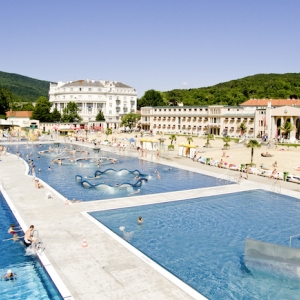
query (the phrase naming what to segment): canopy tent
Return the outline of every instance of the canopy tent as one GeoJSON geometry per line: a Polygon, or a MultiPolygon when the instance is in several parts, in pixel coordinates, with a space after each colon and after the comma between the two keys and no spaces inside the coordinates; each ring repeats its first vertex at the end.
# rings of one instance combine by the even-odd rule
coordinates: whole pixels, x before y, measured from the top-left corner
{"type": "Polygon", "coordinates": [[[194,156],[196,149],[195,151],[196,146],[192,144],[180,144],[179,147],[178,155],[181,156],[188,156],[192,158],[194,156]]]}
{"type": "Polygon", "coordinates": [[[154,150],[158,149],[158,145],[159,141],[155,139],[140,139],[141,147],[143,148],[152,151],[150,150],[156,151],[154,150]]]}

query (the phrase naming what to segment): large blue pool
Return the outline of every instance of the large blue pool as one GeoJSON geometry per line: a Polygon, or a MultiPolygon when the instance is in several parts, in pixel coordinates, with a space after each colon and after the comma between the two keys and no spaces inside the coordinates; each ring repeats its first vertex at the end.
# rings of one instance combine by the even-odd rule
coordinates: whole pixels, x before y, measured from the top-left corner
{"type": "Polygon", "coordinates": [[[8,300],[9,299],[15,300],[16,299],[30,299],[34,300],[39,299],[51,299],[58,300],[62,298],[51,280],[44,269],[39,262],[38,258],[35,256],[25,256],[25,247],[21,241],[15,242],[11,240],[5,241],[12,236],[6,232],[12,223],[18,225],[17,221],[11,211],[1,193],[0,194],[0,251],[1,255],[0,262],[0,275],[2,279],[0,282],[0,299],[8,300]],[[2,278],[6,273],[9,268],[18,275],[17,280],[6,281],[2,278]]]}
{"type": "MultiPolygon", "coordinates": [[[[131,196],[140,189],[140,195],[151,194],[223,185],[230,183],[225,181],[219,182],[215,178],[197,173],[175,168],[170,168],[164,165],[143,160],[136,157],[126,156],[115,153],[100,151],[99,157],[104,157],[100,167],[94,159],[98,160],[92,149],[80,146],[70,145],[65,146],[69,149],[77,149],[76,158],[81,160],[71,162],[69,158],[73,156],[64,149],[64,143],[57,149],[54,145],[36,145],[23,145],[19,146],[15,145],[10,145],[8,151],[15,153],[19,151],[22,158],[27,161],[26,156],[34,161],[36,176],[42,179],[67,198],[88,201],[131,196]],[[88,188],[84,188],[81,183],[75,180],[75,175],[80,175],[86,187],[93,185],[99,185],[96,187],[88,188]],[[148,181],[142,181],[142,185],[133,187],[129,184],[135,184],[141,178],[146,178],[148,181]],[[51,162],[58,157],[63,157],[62,165],[51,162]],[[47,150],[50,146],[55,150],[51,153],[45,152],[39,155],[38,152],[47,150]],[[130,173],[125,170],[133,171],[137,169],[140,173],[139,178],[135,178],[138,173],[130,173]],[[102,172],[99,176],[95,177],[95,173],[98,169],[102,172]],[[117,163],[112,163],[107,157],[116,159],[117,163]],[[52,171],[47,171],[49,166],[52,171]],[[108,169],[114,169],[106,172],[104,172],[108,169]],[[89,154],[85,153],[85,149],[89,154]],[[40,168],[41,172],[37,172],[40,168]],[[160,178],[157,175],[159,172],[160,178]]],[[[201,163],[196,165],[201,167],[201,163]]]]}
{"type": "MultiPolygon", "coordinates": [[[[252,268],[245,264],[244,254],[245,240],[247,238],[288,246],[290,236],[300,233],[300,223],[298,222],[300,213],[300,201],[294,198],[261,190],[250,191],[157,204],[89,213],[95,218],[106,226],[116,234],[127,239],[132,235],[126,232],[135,232],[128,242],[192,287],[210,299],[299,299],[300,291],[300,280],[298,274],[291,274],[287,275],[269,268],[267,263],[263,268],[252,268]],[[143,225],[137,225],[137,219],[140,214],[144,220],[143,225]],[[120,225],[125,227],[125,233],[120,231],[120,225]]],[[[293,245],[300,248],[300,243],[297,239],[293,245]]]]}

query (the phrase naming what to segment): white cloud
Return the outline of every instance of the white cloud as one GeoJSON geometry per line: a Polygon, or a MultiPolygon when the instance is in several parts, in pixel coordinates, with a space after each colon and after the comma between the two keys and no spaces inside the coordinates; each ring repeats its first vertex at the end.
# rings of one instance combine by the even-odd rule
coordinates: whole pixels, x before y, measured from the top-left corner
{"type": "Polygon", "coordinates": [[[189,84],[187,82],[183,82],[182,84],[183,86],[187,86],[189,84]]]}

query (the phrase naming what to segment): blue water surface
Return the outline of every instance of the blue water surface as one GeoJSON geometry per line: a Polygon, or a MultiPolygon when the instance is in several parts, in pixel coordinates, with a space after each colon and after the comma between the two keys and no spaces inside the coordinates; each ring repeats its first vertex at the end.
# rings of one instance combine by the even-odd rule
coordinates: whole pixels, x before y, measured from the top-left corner
{"type": "MultiPolygon", "coordinates": [[[[265,263],[263,268],[253,268],[247,265],[244,258],[245,239],[248,238],[288,246],[290,236],[300,233],[300,225],[298,221],[300,213],[300,200],[262,190],[249,191],[222,195],[157,204],[89,213],[118,235],[122,237],[139,250],[195,289],[210,299],[299,299],[300,291],[300,282],[298,273],[287,276],[265,263]],[[144,220],[143,225],[137,225],[137,216],[142,216],[144,220]],[[119,230],[121,226],[125,227],[124,231],[119,230]]],[[[300,241],[296,240],[293,245],[300,248],[300,241]]]]}
{"type": "MultiPolygon", "coordinates": [[[[19,225],[7,204],[2,194],[0,192],[0,251],[1,255],[0,260],[0,274],[1,278],[0,285],[0,299],[10,299],[14,300],[19,299],[30,299],[34,300],[39,299],[51,299],[58,300],[63,299],[44,269],[35,255],[25,256],[25,247],[21,238],[19,241],[15,242],[11,240],[5,240],[12,237],[7,231],[12,223],[19,227],[19,225]],[[3,276],[6,274],[8,269],[17,274],[17,279],[8,281],[3,280],[3,276]]],[[[19,236],[23,236],[24,232],[18,232],[19,236]]]]}
{"type": "MultiPolygon", "coordinates": [[[[140,190],[139,195],[143,195],[175,191],[223,185],[230,183],[226,181],[218,182],[215,177],[209,176],[176,168],[170,168],[164,165],[140,159],[136,156],[127,156],[116,153],[107,152],[101,150],[99,154],[95,154],[92,149],[81,146],[64,144],[60,144],[60,148],[55,148],[54,144],[33,144],[25,145],[8,145],[8,151],[15,154],[19,152],[22,158],[27,161],[31,158],[34,162],[36,176],[42,179],[64,196],[70,199],[74,199],[88,201],[130,196],[140,190]],[[136,174],[123,171],[119,171],[123,169],[132,171],[137,170],[141,173],[140,178],[145,178],[148,180],[143,182],[141,186],[132,187],[128,185],[125,188],[116,186],[124,183],[135,184],[138,180],[136,174]],[[81,175],[83,180],[95,185],[100,184],[98,187],[88,188],[84,188],[81,184],[74,179],[76,175],[81,175]],[[99,177],[95,177],[96,170],[105,171],[112,168],[118,172],[108,172],[102,173],[99,177]],[[65,150],[77,149],[74,162],[70,160],[74,156],[65,150]],[[59,157],[63,158],[62,165],[52,162],[59,157]],[[98,162],[101,156],[103,161],[98,168],[98,162]],[[116,164],[111,161],[106,158],[112,158],[116,159],[116,164]],[[52,152],[47,152],[50,146],[55,150],[52,152]],[[46,152],[38,154],[42,151],[46,152]],[[157,175],[159,172],[160,178],[157,175]],[[48,170],[50,166],[51,171],[48,170]]],[[[201,163],[196,165],[201,167],[201,163]]]]}

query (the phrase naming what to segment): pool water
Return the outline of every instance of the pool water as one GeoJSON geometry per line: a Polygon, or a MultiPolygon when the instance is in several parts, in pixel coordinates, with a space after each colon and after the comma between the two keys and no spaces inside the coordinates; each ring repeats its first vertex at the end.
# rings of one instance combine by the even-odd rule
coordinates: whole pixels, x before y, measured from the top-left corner
{"type": "Polygon", "coordinates": [[[217,186],[232,183],[227,181],[218,182],[215,177],[212,177],[176,168],[170,168],[164,165],[147,161],[131,156],[126,156],[115,153],[100,151],[99,157],[103,157],[103,161],[99,169],[98,164],[97,157],[93,150],[82,146],[72,145],[65,145],[69,149],[77,149],[76,158],[82,158],[75,162],[71,162],[70,159],[62,159],[62,165],[51,162],[58,157],[72,157],[72,155],[66,152],[62,143],[58,149],[52,145],[46,144],[36,145],[10,145],[8,151],[15,154],[18,151],[23,159],[27,161],[26,156],[34,161],[36,176],[43,180],[64,196],[70,199],[89,201],[93,200],[110,199],[120,197],[132,196],[139,188],[140,192],[139,195],[143,195],[175,191],[217,186]],[[131,173],[119,170],[124,169],[131,171],[137,170],[142,174],[139,178],[146,178],[148,181],[143,181],[142,185],[134,187],[128,185],[122,186],[123,183],[135,184],[138,180],[135,173],[131,173]],[[98,185],[98,187],[84,188],[81,184],[75,180],[75,175],[80,175],[83,181],[88,181],[90,185],[98,185]],[[114,169],[114,171],[102,173],[99,178],[95,178],[95,173],[97,170],[104,171],[108,169],[114,169]],[[38,154],[38,152],[48,150],[51,145],[55,152],[50,153],[38,154]],[[117,163],[112,163],[107,157],[116,159],[117,163]],[[52,171],[47,171],[49,166],[52,171]],[[88,154],[83,151],[91,152],[88,154]],[[41,172],[37,172],[40,168],[41,172]],[[157,175],[159,172],[160,178],[157,175]]]}
{"type": "MultiPolygon", "coordinates": [[[[149,205],[95,212],[89,214],[118,235],[123,238],[146,255],[209,299],[299,299],[300,289],[300,279],[298,273],[288,277],[267,265],[259,268],[252,268],[253,264],[249,266],[244,258],[245,239],[248,238],[288,246],[290,236],[300,233],[300,225],[298,221],[300,212],[300,203],[298,199],[261,190],[243,192],[149,205]],[[144,220],[143,225],[137,225],[137,218],[141,215],[144,220]],[[125,231],[120,231],[120,226],[125,226],[125,231]]],[[[300,243],[298,239],[293,246],[300,248],[300,243]]]]}
{"type": "MultiPolygon", "coordinates": [[[[13,273],[17,273],[17,280],[6,281],[1,279],[0,284],[0,299],[8,300],[9,299],[30,299],[34,300],[39,299],[51,299],[58,300],[63,299],[40,263],[37,257],[33,255],[29,256],[25,256],[25,247],[23,244],[22,239],[17,242],[11,240],[5,241],[11,237],[11,235],[7,233],[9,226],[13,223],[17,226],[19,225],[16,220],[6,202],[2,194],[0,192],[0,251],[1,255],[0,264],[0,274],[1,278],[6,274],[8,269],[11,269],[13,273]]],[[[19,236],[23,236],[23,233],[19,231],[19,236]]]]}

